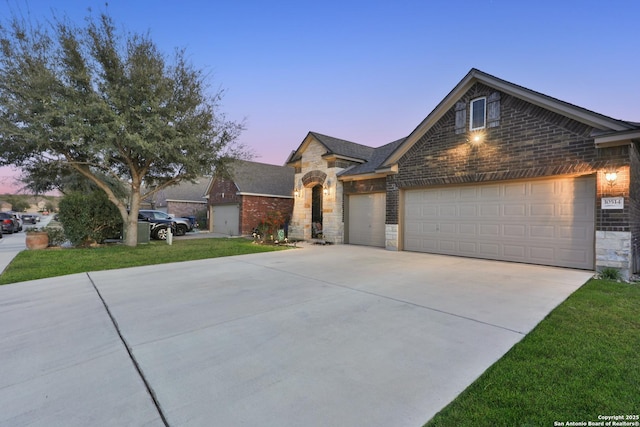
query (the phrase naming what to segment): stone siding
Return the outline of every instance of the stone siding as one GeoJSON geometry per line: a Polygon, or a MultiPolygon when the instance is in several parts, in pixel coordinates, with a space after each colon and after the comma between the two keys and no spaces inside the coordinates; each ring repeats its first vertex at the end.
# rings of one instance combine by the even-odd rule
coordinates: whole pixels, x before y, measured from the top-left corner
{"type": "Polygon", "coordinates": [[[337,180],[336,174],[344,169],[337,166],[339,162],[328,163],[322,156],[328,151],[321,143],[313,139],[302,153],[301,165],[296,168],[295,181],[294,187],[298,189],[299,193],[298,197],[294,197],[294,204],[292,217],[289,229],[289,235],[291,239],[309,240],[312,235],[312,188],[317,185],[326,186],[328,194],[322,194],[323,237],[325,241],[339,244],[344,242],[343,193],[342,183],[337,180]]]}

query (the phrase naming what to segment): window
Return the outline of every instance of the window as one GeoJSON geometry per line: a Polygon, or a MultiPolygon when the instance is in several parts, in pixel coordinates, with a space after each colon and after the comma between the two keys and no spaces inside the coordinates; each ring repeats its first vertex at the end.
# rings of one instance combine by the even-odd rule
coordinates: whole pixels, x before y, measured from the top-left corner
{"type": "Polygon", "coordinates": [[[474,130],[481,129],[485,128],[486,124],[486,97],[471,100],[470,114],[471,118],[470,123],[470,130],[474,130]]]}

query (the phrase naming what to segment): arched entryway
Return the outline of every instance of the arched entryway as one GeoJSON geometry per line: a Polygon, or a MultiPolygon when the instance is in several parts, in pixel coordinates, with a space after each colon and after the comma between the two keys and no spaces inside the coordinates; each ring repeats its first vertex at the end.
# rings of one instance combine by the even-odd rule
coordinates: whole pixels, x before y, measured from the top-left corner
{"type": "Polygon", "coordinates": [[[322,214],[323,210],[322,204],[323,202],[323,189],[322,185],[315,185],[312,189],[312,203],[311,207],[312,219],[312,238],[322,238],[323,222],[322,214]]]}

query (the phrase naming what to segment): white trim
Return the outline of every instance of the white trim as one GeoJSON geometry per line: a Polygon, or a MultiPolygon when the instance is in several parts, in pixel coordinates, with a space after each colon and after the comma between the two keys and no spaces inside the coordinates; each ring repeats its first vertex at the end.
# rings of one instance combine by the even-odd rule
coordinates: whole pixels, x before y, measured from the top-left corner
{"type": "Polygon", "coordinates": [[[477,97],[479,98],[472,99],[469,103],[470,114],[469,117],[469,130],[474,131],[484,129],[486,128],[487,118],[487,97],[477,97]],[[473,127],[474,115],[474,103],[479,101],[483,101],[483,116],[482,125],[478,127],[473,127]]]}
{"type": "Polygon", "coordinates": [[[635,140],[640,140],[640,130],[632,130],[634,131],[623,132],[619,132],[612,134],[608,134],[600,136],[596,136],[594,140],[596,147],[600,148],[631,144],[635,140]]]}

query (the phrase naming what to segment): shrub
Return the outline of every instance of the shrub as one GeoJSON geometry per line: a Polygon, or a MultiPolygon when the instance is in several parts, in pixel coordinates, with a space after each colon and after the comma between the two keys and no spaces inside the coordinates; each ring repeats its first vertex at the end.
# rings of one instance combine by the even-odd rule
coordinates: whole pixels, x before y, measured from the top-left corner
{"type": "Polygon", "coordinates": [[[67,240],[63,229],[59,227],[46,227],[42,230],[47,232],[49,240],[49,246],[60,246],[67,240]]]}
{"type": "Polygon", "coordinates": [[[611,267],[606,267],[601,270],[599,275],[601,279],[612,280],[618,281],[621,280],[621,275],[619,270],[615,268],[611,267]]]}
{"type": "Polygon", "coordinates": [[[105,239],[115,237],[120,235],[122,227],[122,221],[121,216],[114,204],[109,201],[105,193],[101,191],[94,191],[89,193],[74,192],[66,195],[60,200],[58,218],[64,229],[64,233],[74,246],[88,245],[96,242],[101,244],[105,239]]]}

